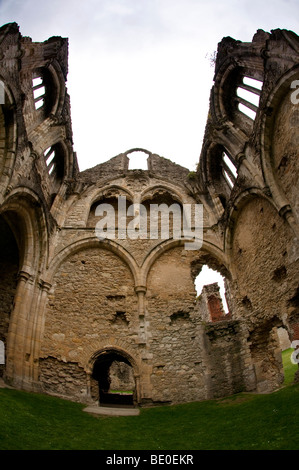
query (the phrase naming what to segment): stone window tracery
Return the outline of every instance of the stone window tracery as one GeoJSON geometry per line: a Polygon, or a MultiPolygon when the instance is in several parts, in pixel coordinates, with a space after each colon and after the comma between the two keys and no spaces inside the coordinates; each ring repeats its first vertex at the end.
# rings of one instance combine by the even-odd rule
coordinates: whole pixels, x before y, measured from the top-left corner
{"type": "Polygon", "coordinates": [[[34,97],[35,109],[37,110],[43,106],[44,106],[45,94],[46,90],[44,85],[42,76],[38,75],[40,76],[33,77],[32,82],[33,95],[34,97]]]}
{"type": "Polygon", "coordinates": [[[263,83],[261,81],[244,76],[241,82],[238,86],[236,91],[238,107],[239,111],[241,112],[253,120],[255,119],[259,104],[260,96],[263,83]]]}
{"type": "Polygon", "coordinates": [[[47,168],[48,174],[54,179],[61,180],[64,175],[64,158],[65,160],[64,152],[61,145],[58,143],[47,148],[44,152],[44,157],[47,168]]]}
{"type": "Polygon", "coordinates": [[[233,160],[230,156],[229,154],[224,151],[223,150],[222,157],[222,165],[223,173],[224,177],[230,188],[232,188],[234,185],[238,175],[236,166],[233,160]]]}
{"type": "Polygon", "coordinates": [[[49,68],[44,67],[34,70],[32,76],[32,89],[33,95],[34,105],[36,112],[41,113],[45,116],[49,115],[53,110],[58,97],[57,81],[52,73],[49,68]]]}

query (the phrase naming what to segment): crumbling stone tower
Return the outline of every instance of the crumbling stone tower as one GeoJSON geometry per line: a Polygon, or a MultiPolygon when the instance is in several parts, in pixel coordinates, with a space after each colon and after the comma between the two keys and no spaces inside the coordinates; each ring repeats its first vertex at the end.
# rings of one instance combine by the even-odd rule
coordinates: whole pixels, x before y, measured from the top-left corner
{"type": "MultiPolygon", "coordinates": [[[[282,365],[276,330],[283,325],[292,340],[298,340],[298,234],[299,220],[298,203],[299,39],[294,33],[284,30],[258,31],[250,44],[225,37],[219,44],[205,136],[197,171],[193,173],[145,149],[131,149],[92,169],[80,172],[73,148],[69,98],[65,85],[67,73],[67,39],[54,37],[42,43],[33,43],[30,38],[22,37],[16,23],[0,28],[0,78],[6,96],[0,107],[0,341],[5,350],[5,363],[0,366],[4,380],[20,388],[40,391],[86,402],[106,402],[111,383],[120,383],[121,372],[132,389],[132,400],[139,405],[202,400],[246,390],[269,391],[281,385],[282,365]],[[121,236],[118,216],[120,196],[125,201],[129,224],[134,214],[129,207],[140,204],[147,210],[153,204],[178,205],[199,204],[203,206],[203,242],[200,249],[185,250],[187,238],[175,238],[171,231],[167,238],[125,237],[121,236]],[[205,264],[217,270],[225,277],[230,315],[205,315],[197,302],[194,280],[205,264]],[[100,203],[114,208],[115,238],[97,238],[95,229],[99,220],[96,209],[100,203]],[[147,155],[148,170],[129,170],[130,155],[137,151],[147,155]]],[[[218,295],[214,292],[210,299],[215,310],[218,295]]]]}

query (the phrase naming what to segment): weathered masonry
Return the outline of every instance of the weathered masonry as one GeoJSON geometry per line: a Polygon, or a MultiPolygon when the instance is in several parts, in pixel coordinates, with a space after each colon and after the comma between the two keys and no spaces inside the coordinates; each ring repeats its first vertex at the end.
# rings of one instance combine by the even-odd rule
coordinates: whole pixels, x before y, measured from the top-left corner
{"type": "Polygon", "coordinates": [[[202,400],[243,391],[270,391],[282,384],[283,372],[277,330],[283,326],[292,342],[299,340],[299,288],[298,283],[299,185],[299,37],[287,30],[257,31],[250,44],[227,37],[219,43],[207,125],[197,171],[192,172],[145,149],[131,149],[91,169],[80,172],[73,148],[69,97],[66,89],[68,40],[55,36],[40,44],[20,34],[17,24],[13,23],[0,27],[0,84],[4,90],[0,110],[0,313],[1,375],[6,382],[18,388],[47,393],[88,403],[113,401],[141,406],[202,400]],[[153,204],[203,205],[203,244],[199,250],[185,250],[185,238],[178,239],[170,232],[168,238],[121,237],[99,239],[94,231],[99,219],[96,209],[100,203],[114,207],[116,229],[120,195],[129,207],[136,203],[148,208],[153,204]],[[223,274],[229,313],[224,313],[217,285],[206,286],[198,299],[194,281],[205,265],[223,274]],[[130,169],[130,160],[138,151],[147,157],[147,170],[130,169]]]}

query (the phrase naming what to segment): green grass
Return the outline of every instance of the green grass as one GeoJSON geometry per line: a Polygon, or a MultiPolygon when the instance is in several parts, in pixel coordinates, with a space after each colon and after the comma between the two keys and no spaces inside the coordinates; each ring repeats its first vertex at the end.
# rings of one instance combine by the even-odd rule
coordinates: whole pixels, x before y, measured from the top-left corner
{"type": "Polygon", "coordinates": [[[260,395],[252,394],[239,394],[225,399],[181,405],[142,409],[140,416],[122,417],[95,417],[82,411],[83,405],[48,396],[7,389],[0,389],[0,450],[36,450],[40,449],[59,450],[147,450],[254,449],[280,449],[299,450],[299,414],[298,409],[299,385],[291,385],[271,394],[260,395]]]}
{"type": "MultiPolygon", "coordinates": [[[[255,394],[243,393],[222,399],[179,405],[142,409],[139,416],[118,417],[94,416],[82,411],[84,405],[49,396],[8,389],[0,389],[0,450],[7,450],[226,450],[299,450],[299,384],[287,385],[272,394],[255,394]]],[[[298,365],[293,366],[286,376],[286,382],[290,383],[298,365]]],[[[284,362],[290,367],[290,353],[285,351],[284,362]]]]}

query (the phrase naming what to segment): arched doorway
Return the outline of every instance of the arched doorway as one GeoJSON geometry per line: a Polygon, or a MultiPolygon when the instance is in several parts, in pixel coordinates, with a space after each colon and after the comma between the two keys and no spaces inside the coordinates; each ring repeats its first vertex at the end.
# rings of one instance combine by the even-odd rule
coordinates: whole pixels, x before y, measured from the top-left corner
{"type": "Polygon", "coordinates": [[[102,351],[98,354],[94,362],[91,377],[91,398],[98,401],[101,406],[133,406],[137,404],[137,390],[133,366],[131,361],[127,355],[117,350],[111,349],[102,351]]]}
{"type": "Polygon", "coordinates": [[[19,249],[14,235],[10,227],[5,218],[1,214],[0,219],[0,242],[1,246],[0,255],[0,344],[1,351],[0,370],[0,377],[5,376],[6,356],[6,348],[8,333],[11,312],[12,310],[17,285],[17,281],[19,269],[19,249]]]}

